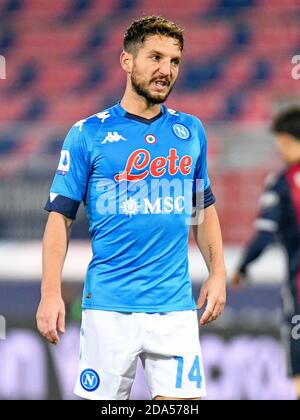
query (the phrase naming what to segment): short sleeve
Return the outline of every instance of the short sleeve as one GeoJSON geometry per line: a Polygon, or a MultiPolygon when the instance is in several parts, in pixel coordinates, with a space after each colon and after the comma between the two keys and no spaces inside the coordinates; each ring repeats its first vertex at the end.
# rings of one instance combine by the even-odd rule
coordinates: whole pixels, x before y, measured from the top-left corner
{"type": "Polygon", "coordinates": [[[84,134],[79,126],[74,125],[67,135],[63,144],[55,176],[50,191],[50,195],[44,210],[51,211],[55,211],[73,219],[75,218],[79,205],[85,198],[89,178],[91,171],[91,158],[87,143],[84,134]]]}
{"type": "Polygon", "coordinates": [[[206,135],[205,130],[200,120],[196,119],[195,118],[197,126],[197,133],[199,137],[200,145],[200,153],[197,161],[194,175],[193,192],[193,206],[197,205],[196,204],[196,198],[198,194],[204,195],[202,201],[205,208],[215,203],[215,198],[211,190],[210,181],[207,170],[207,139],[206,135]]]}

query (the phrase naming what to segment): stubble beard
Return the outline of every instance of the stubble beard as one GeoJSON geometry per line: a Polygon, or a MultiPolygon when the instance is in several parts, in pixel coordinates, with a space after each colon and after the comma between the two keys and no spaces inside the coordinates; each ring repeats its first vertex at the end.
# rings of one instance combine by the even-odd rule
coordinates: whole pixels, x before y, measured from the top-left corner
{"type": "Polygon", "coordinates": [[[151,105],[164,103],[167,99],[171,92],[173,88],[174,84],[169,87],[169,89],[165,95],[154,95],[150,93],[149,88],[147,88],[148,83],[146,82],[139,82],[137,76],[135,69],[133,69],[131,76],[131,83],[134,90],[139,96],[141,96],[146,99],[147,103],[151,105]]]}

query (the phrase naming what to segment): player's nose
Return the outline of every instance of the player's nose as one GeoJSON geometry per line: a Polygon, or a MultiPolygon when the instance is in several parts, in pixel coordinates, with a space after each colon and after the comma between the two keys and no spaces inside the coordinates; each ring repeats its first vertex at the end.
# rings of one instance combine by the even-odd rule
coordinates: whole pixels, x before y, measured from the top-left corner
{"type": "Polygon", "coordinates": [[[170,76],[171,74],[171,62],[168,60],[162,60],[160,64],[159,71],[161,75],[166,76],[170,76]]]}

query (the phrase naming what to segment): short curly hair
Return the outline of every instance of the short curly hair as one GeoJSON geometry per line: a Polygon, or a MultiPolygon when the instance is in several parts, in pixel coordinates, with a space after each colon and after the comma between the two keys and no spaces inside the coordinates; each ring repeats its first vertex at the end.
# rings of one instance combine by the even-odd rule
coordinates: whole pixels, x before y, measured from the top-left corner
{"type": "Polygon", "coordinates": [[[156,35],[171,37],[178,41],[179,47],[182,52],[184,45],[184,38],[183,29],[173,22],[164,18],[160,16],[147,16],[138,19],[132,22],[128,28],[124,36],[123,48],[127,52],[134,54],[136,53],[138,48],[143,44],[147,36],[156,35]]]}

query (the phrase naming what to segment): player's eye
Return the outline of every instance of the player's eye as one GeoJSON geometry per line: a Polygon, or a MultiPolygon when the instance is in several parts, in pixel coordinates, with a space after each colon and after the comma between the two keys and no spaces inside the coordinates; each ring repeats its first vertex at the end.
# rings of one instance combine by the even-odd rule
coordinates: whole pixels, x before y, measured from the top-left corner
{"type": "Polygon", "coordinates": [[[152,55],[152,60],[155,61],[159,61],[160,60],[160,56],[158,55],[154,55],[153,57],[152,55]]]}
{"type": "Polygon", "coordinates": [[[179,60],[177,59],[173,60],[172,59],[172,63],[174,66],[178,66],[179,64],[179,60]]]}

